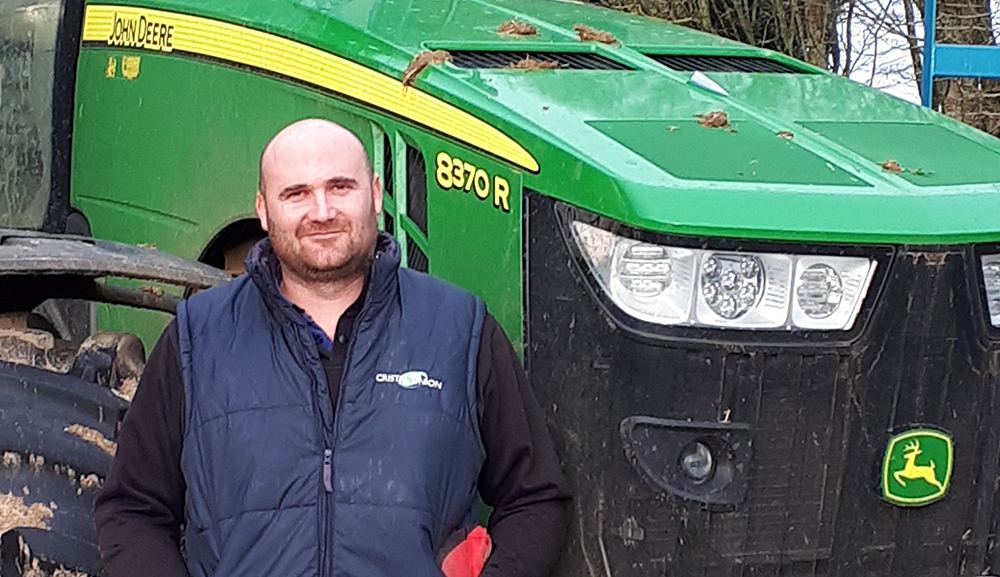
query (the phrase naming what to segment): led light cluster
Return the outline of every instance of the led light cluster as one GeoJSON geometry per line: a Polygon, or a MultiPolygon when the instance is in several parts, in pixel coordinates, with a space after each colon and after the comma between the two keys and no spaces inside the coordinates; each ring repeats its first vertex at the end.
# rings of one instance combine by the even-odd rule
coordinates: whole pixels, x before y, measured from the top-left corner
{"type": "MultiPolygon", "coordinates": [[[[623,311],[640,320],[666,325],[687,325],[744,329],[777,329],[848,330],[853,326],[875,271],[876,261],[866,257],[856,257],[713,251],[660,245],[627,238],[575,220],[572,224],[573,236],[603,289],[623,311]]],[[[994,324],[1000,323],[1000,254],[995,259],[995,290],[991,302],[996,301],[994,324]]]]}
{"type": "Polygon", "coordinates": [[[1000,327],[1000,254],[986,255],[981,258],[981,263],[983,274],[983,280],[988,310],[991,322],[995,326],[1000,327]]]}

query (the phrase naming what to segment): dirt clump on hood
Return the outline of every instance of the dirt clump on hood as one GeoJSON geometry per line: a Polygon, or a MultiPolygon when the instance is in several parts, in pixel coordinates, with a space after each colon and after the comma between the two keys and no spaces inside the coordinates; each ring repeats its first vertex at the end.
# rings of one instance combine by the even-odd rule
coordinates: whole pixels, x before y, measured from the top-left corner
{"type": "Polygon", "coordinates": [[[605,31],[598,30],[583,24],[575,24],[574,29],[582,42],[593,41],[610,45],[617,45],[619,42],[614,35],[605,31]]]}
{"type": "Polygon", "coordinates": [[[448,52],[443,50],[437,50],[433,51],[426,51],[418,53],[413,59],[405,71],[402,77],[402,82],[403,86],[411,86],[421,72],[429,66],[433,64],[441,64],[445,62],[451,62],[452,58],[448,52]]]}
{"type": "Polygon", "coordinates": [[[728,115],[725,111],[714,111],[707,114],[697,115],[694,117],[698,118],[699,125],[704,128],[726,128],[730,126],[730,122],[728,115]]]}
{"type": "Polygon", "coordinates": [[[524,59],[516,63],[508,65],[506,69],[512,69],[529,71],[546,70],[551,70],[559,68],[559,62],[533,59],[530,55],[526,55],[524,59]]]}
{"type": "Polygon", "coordinates": [[[886,159],[881,165],[882,169],[890,172],[899,174],[905,172],[901,165],[894,159],[886,159]]]}
{"type": "Polygon", "coordinates": [[[512,19],[503,23],[497,28],[497,34],[519,36],[538,36],[538,31],[537,27],[530,23],[517,21],[512,19]]]}

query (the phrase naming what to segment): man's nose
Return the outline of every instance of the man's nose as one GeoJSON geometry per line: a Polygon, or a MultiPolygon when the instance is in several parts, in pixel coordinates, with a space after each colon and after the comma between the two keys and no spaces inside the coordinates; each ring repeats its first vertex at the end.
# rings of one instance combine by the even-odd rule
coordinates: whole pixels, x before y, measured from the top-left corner
{"type": "Polygon", "coordinates": [[[336,216],[337,208],[327,197],[324,190],[313,190],[313,207],[310,212],[310,216],[312,220],[320,222],[331,220],[336,216]]]}

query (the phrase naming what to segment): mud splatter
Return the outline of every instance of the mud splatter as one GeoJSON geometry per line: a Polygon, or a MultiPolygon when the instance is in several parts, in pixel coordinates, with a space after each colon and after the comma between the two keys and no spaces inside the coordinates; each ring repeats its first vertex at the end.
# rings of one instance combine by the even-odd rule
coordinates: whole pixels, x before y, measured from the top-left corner
{"type": "Polygon", "coordinates": [[[39,563],[37,559],[33,559],[31,565],[25,569],[23,573],[23,577],[47,577],[44,571],[39,567],[39,563]]]}
{"type": "MultiPolygon", "coordinates": [[[[96,356],[100,358],[111,357],[113,361],[110,371],[100,370],[96,371],[94,375],[96,384],[105,387],[109,387],[117,394],[119,389],[137,386],[139,378],[145,366],[145,352],[141,341],[133,335],[126,333],[102,331],[90,336],[79,345],[76,354],[76,358],[86,358],[92,356],[96,356]],[[134,378],[136,382],[129,382],[134,378]]],[[[131,401],[131,394],[127,393],[122,397],[131,401]]]]}
{"type": "Polygon", "coordinates": [[[707,114],[699,115],[695,115],[699,122],[699,125],[704,128],[727,128],[731,126],[728,114],[724,111],[714,111],[707,114]]]}
{"type": "Polygon", "coordinates": [[[518,36],[538,36],[538,28],[532,24],[515,20],[510,20],[500,25],[497,30],[498,34],[518,36]]]}
{"type": "Polygon", "coordinates": [[[125,379],[122,381],[119,389],[112,389],[112,392],[121,398],[130,402],[132,401],[137,390],[139,382],[139,378],[131,377],[125,379]]]}
{"type": "Polygon", "coordinates": [[[882,169],[889,172],[896,173],[902,173],[906,171],[896,160],[892,159],[886,159],[881,165],[882,169]]]}
{"type": "Polygon", "coordinates": [[[80,479],[80,487],[86,490],[95,489],[101,487],[101,482],[99,478],[96,474],[89,474],[91,475],[82,476],[80,479]]]}
{"type": "Polygon", "coordinates": [[[98,431],[83,426],[78,424],[74,424],[64,429],[64,432],[74,435],[100,448],[112,457],[116,454],[117,447],[116,443],[107,439],[98,431]]]}
{"type": "Polygon", "coordinates": [[[22,460],[20,454],[11,452],[5,452],[2,456],[2,463],[5,468],[17,468],[21,466],[22,460]]]}
{"type": "Polygon", "coordinates": [[[14,364],[35,367],[56,372],[65,372],[69,367],[56,366],[53,362],[53,351],[55,347],[55,340],[52,334],[45,331],[34,329],[8,329],[0,329],[0,360],[14,364]]]}
{"type": "Polygon", "coordinates": [[[583,24],[575,24],[574,29],[582,42],[592,41],[610,45],[617,45],[619,42],[613,35],[607,32],[595,29],[583,24]]]}
{"type": "Polygon", "coordinates": [[[86,573],[73,571],[62,568],[58,568],[53,572],[52,577],[89,577],[86,573]]]}
{"type": "Polygon", "coordinates": [[[530,55],[526,55],[526,57],[517,63],[509,65],[505,68],[528,71],[547,70],[557,69],[559,66],[558,62],[532,59],[530,55]]]}
{"type": "Polygon", "coordinates": [[[437,50],[433,51],[425,51],[417,54],[404,72],[402,79],[403,86],[411,86],[421,72],[430,65],[435,64],[441,64],[445,62],[451,62],[452,58],[448,52],[443,50],[437,50]]]}
{"type": "Polygon", "coordinates": [[[885,171],[897,174],[908,173],[917,176],[929,176],[933,174],[933,171],[929,171],[922,168],[911,169],[902,167],[895,159],[888,159],[881,163],[881,168],[885,171]]]}
{"type": "Polygon", "coordinates": [[[53,513],[50,508],[40,503],[32,504],[29,508],[22,497],[17,497],[11,494],[0,494],[0,535],[16,528],[31,528],[48,530],[47,520],[53,518],[53,513]]]}
{"type": "Polygon", "coordinates": [[[13,337],[31,345],[37,349],[46,350],[51,349],[54,345],[54,338],[52,334],[47,332],[35,329],[4,329],[0,331],[0,337],[13,337]]]}
{"type": "Polygon", "coordinates": [[[30,566],[26,567],[22,577],[90,577],[88,574],[70,570],[61,567],[51,570],[41,567],[37,558],[32,560],[30,566]]]}
{"type": "Polygon", "coordinates": [[[31,454],[33,455],[29,455],[29,464],[34,471],[37,472],[44,466],[45,462],[44,457],[37,455],[31,454]]]}

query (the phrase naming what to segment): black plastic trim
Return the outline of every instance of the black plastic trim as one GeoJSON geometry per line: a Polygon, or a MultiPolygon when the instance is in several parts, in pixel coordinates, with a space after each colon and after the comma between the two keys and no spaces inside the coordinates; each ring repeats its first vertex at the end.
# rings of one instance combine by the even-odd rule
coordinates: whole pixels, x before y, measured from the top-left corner
{"type": "Polygon", "coordinates": [[[53,85],[52,132],[51,138],[50,191],[49,205],[42,226],[44,232],[64,233],[70,211],[71,157],[77,66],[80,50],[84,11],[84,0],[63,0],[63,11],[58,30],[55,49],[55,65],[53,85]]]}
{"type": "Polygon", "coordinates": [[[751,467],[752,447],[750,426],[745,423],[698,422],[645,416],[629,416],[621,421],[620,434],[626,456],[643,478],[656,488],[682,498],[719,507],[723,510],[736,507],[745,500],[751,467]],[[714,460],[712,472],[708,480],[700,483],[687,478],[680,470],[679,457],[686,445],[692,442],[702,442],[711,448],[714,460]]]}

